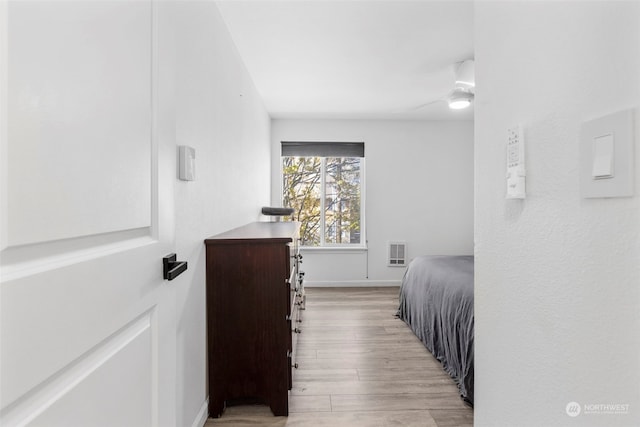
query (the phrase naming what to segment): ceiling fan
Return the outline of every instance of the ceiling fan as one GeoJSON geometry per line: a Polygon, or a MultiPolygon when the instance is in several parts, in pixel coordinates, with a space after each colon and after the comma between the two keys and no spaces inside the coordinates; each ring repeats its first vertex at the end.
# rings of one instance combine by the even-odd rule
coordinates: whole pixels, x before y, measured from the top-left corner
{"type": "Polygon", "coordinates": [[[421,105],[414,109],[420,109],[432,104],[443,101],[447,102],[450,109],[463,109],[469,107],[474,98],[475,84],[474,61],[473,59],[468,59],[457,64],[455,71],[455,80],[453,89],[449,92],[447,96],[421,105]]]}

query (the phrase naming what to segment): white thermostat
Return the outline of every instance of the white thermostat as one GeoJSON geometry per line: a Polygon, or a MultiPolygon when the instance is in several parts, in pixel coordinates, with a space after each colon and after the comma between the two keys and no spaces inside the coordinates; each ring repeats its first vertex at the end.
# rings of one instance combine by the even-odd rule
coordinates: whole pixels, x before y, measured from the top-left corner
{"type": "Polygon", "coordinates": [[[515,126],[507,129],[507,175],[506,173],[507,187],[506,198],[511,199],[524,199],[526,194],[525,181],[526,174],[525,163],[525,155],[523,133],[521,126],[515,126]]]}
{"type": "Polygon", "coordinates": [[[179,146],[179,180],[191,181],[195,180],[195,150],[193,147],[185,146],[179,146]]]}

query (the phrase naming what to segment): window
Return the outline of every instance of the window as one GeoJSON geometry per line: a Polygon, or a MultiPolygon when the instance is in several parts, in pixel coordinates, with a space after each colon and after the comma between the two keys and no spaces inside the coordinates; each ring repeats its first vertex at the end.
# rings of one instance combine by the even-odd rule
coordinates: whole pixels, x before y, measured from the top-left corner
{"type": "Polygon", "coordinates": [[[282,142],[283,198],[283,206],[294,208],[293,219],[301,222],[301,231],[302,245],[319,247],[334,246],[360,246],[364,243],[363,228],[363,205],[362,201],[364,154],[364,143],[294,142],[282,142]]]}

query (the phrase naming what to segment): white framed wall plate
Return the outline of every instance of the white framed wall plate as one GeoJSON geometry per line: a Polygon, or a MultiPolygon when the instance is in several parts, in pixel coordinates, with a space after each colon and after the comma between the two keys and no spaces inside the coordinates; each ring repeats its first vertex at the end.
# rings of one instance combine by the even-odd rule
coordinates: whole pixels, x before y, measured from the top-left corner
{"type": "Polygon", "coordinates": [[[582,123],[580,138],[580,190],[583,198],[595,198],[628,197],[634,195],[634,109],[628,109],[582,123]]]}

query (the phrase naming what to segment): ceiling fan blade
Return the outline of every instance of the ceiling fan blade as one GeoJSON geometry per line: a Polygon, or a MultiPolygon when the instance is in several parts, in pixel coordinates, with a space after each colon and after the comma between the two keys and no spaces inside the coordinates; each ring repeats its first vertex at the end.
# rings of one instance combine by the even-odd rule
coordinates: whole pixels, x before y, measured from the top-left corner
{"type": "Polygon", "coordinates": [[[410,109],[409,111],[414,111],[419,110],[431,105],[444,101],[444,99],[438,99],[425,103],[421,104],[410,109]]]}

